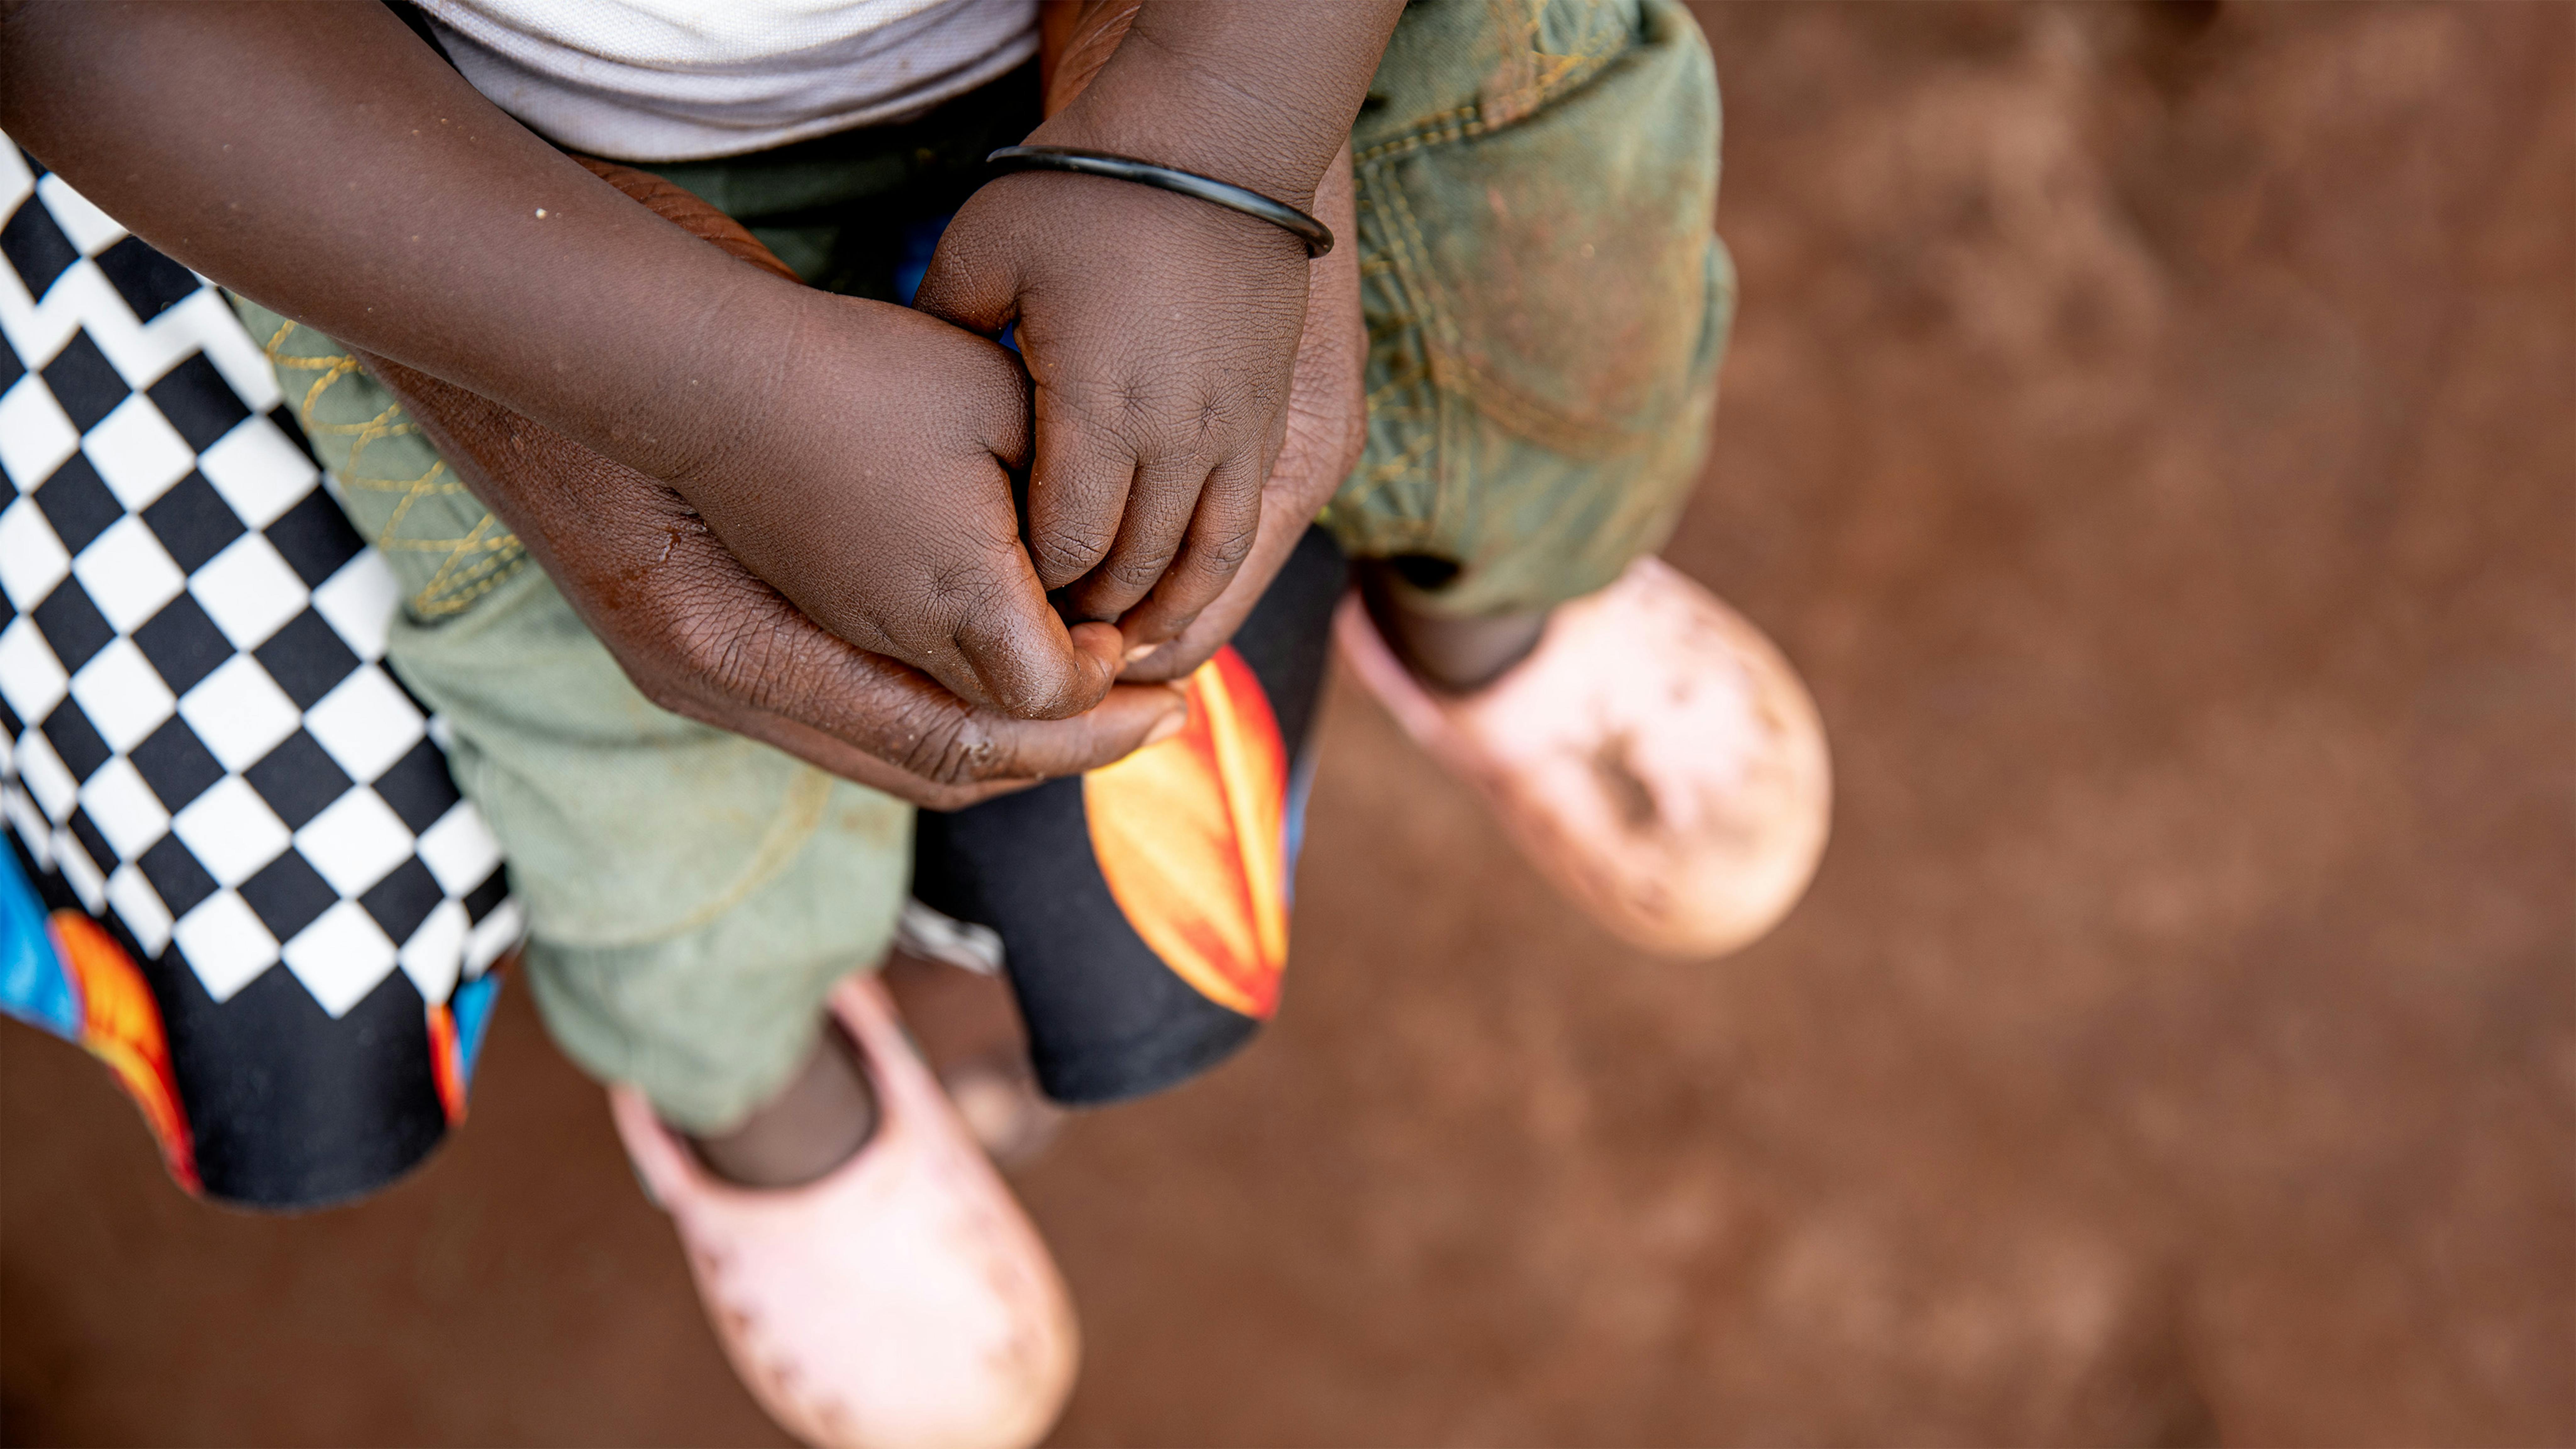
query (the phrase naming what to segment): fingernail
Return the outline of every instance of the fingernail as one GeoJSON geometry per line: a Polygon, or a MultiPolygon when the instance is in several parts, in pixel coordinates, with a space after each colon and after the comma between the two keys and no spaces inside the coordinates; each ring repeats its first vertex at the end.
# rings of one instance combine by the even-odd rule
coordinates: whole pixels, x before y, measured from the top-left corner
{"type": "Polygon", "coordinates": [[[1187,710],[1176,710],[1158,720],[1145,738],[1140,748],[1156,744],[1177,734],[1183,729],[1187,721],[1187,710]]]}
{"type": "Polygon", "coordinates": [[[1134,646],[1125,651],[1124,658],[1125,664],[1133,664],[1141,661],[1156,653],[1163,645],[1158,642],[1134,646]]]}

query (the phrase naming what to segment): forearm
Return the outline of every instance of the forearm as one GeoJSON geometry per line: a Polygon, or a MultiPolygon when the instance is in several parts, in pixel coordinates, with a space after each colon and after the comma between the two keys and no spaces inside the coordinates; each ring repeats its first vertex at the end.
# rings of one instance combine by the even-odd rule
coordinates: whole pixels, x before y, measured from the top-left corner
{"type": "Polygon", "coordinates": [[[1086,90],[1032,134],[1031,142],[1103,149],[1217,177],[1311,210],[1317,185],[1345,141],[1403,3],[1399,0],[1279,0],[1275,3],[1214,3],[1210,0],[1143,0],[1125,37],[1086,90]]]}
{"type": "Polygon", "coordinates": [[[741,330],[707,328],[702,319],[768,289],[792,290],[674,229],[584,171],[490,105],[377,4],[25,5],[0,13],[0,126],[141,237],[207,275],[330,335],[514,407],[659,477],[687,469],[714,440],[679,435],[666,399],[700,379],[740,374],[703,351],[741,330]]]}

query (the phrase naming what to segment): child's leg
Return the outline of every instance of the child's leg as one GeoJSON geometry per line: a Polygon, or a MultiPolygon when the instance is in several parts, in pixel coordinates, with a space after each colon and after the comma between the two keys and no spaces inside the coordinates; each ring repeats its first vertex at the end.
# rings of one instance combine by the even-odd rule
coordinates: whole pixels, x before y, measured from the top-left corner
{"type": "Polygon", "coordinates": [[[1527,657],[1538,645],[1550,612],[1543,609],[1519,609],[1472,617],[1453,617],[1409,607],[1399,593],[1410,559],[1363,561],[1355,572],[1369,618],[1404,665],[1424,683],[1445,693],[1467,694],[1491,682],[1527,657]]]}
{"type": "Polygon", "coordinates": [[[532,927],[523,966],[557,1041],[594,1076],[636,1084],[675,1127],[728,1142],[720,1157],[755,1181],[797,1176],[823,1144],[854,1151],[869,1122],[864,1083],[822,1027],[824,997],[837,978],[882,959],[905,891],[912,813],[899,801],[831,777],[765,746],[668,714],[647,702],[515,541],[452,476],[387,391],[350,365],[332,341],[243,303],[253,334],[266,342],[305,427],[340,482],[346,511],[393,565],[407,596],[387,642],[398,675],[447,720],[449,768],[499,836],[532,927]],[[782,1121],[762,1116],[782,1100],[782,1121]]]}
{"type": "Polygon", "coordinates": [[[700,1159],[719,1176],[734,1184],[757,1187],[791,1187],[822,1179],[857,1153],[877,1129],[877,1108],[859,1050],[838,1029],[826,1029],[783,1089],[730,1130],[692,1138],[700,1159]]]}
{"type": "Polygon", "coordinates": [[[1653,560],[1695,486],[1734,300],[1733,270],[1713,233],[1718,117],[1714,71],[1696,27],[1672,0],[1547,0],[1516,16],[1472,0],[1423,0],[1404,13],[1353,135],[1368,356],[1369,448],[1324,517],[1362,564],[1363,611],[1346,610],[1338,632],[1359,677],[1433,753],[1483,791],[1534,861],[1606,927],[1638,944],[1680,955],[1714,955],[1758,936],[1796,901],[1822,848],[1828,792],[1823,736],[1802,687],[1769,643],[1704,589],[1653,560]]]}
{"type": "Polygon", "coordinates": [[[1533,634],[1527,618],[1487,631],[1474,623],[1532,616],[1605,587],[1667,538],[1695,484],[1734,303],[1734,273],[1711,228],[1717,181],[1717,90],[1706,47],[1686,14],[1668,0],[1549,0],[1526,22],[1475,0],[1423,0],[1401,20],[1353,137],[1367,328],[1368,451],[1324,516],[1351,554],[1381,561],[1372,612],[1404,635],[1397,643],[1472,668],[1533,634]]]}
{"type": "MultiPolygon", "coordinates": [[[[679,718],[646,702],[541,572],[511,562],[515,546],[452,481],[388,394],[365,376],[320,356],[284,371],[360,525],[401,573],[410,604],[393,625],[387,656],[403,679],[446,718],[450,768],[499,837],[532,928],[522,967],[558,1046],[611,1087],[612,1111],[631,1157],[676,1225],[717,1334],[753,1391],[780,1421],[815,1443],[1025,1443],[1042,1435],[1070,1388],[1078,1342],[1066,1294],[1042,1244],[908,1043],[882,991],[850,975],[883,959],[907,888],[911,808],[750,741],[679,718]]],[[[329,348],[245,307],[278,350],[329,348]]]]}

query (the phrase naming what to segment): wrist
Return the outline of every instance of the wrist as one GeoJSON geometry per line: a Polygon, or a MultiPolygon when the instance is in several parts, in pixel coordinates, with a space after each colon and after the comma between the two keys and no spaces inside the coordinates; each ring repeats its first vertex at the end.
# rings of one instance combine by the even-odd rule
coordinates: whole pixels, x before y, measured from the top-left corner
{"type": "MultiPolygon", "coordinates": [[[[1235,126],[1195,126],[1172,124],[1156,113],[1166,107],[1185,116],[1198,100],[1176,86],[1154,85],[1155,107],[1085,104],[1108,89],[1117,78],[1104,74],[1090,92],[1028,135],[1026,144],[1093,150],[1201,175],[1241,187],[1308,212],[1322,174],[1322,162],[1309,157],[1317,147],[1263,140],[1268,128],[1249,116],[1235,126]]],[[[1326,161],[1332,149],[1323,148],[1326,161]]]]}
{"type": "Polygon", "coordinates": [[[668,485],[695,505],[721,508],[732,496],[778,476],[797,476],[825,463],[792,456],[813,430],[793,425],[798,408],[815,402],[807,388],[815,378],[833,378],[864,393],[874,386],[874,350],[852,335],[868,330],[847,299],[744,272],[695,298],[689,311],[658,316],[638,345],[656,347],[662,359],[643,409],[620,420],[603,450],[668,485]]]}
{"type": "Polygon", "coordinates": [[[1319,182],[1344,142],[1399,7],[1390,3],[1322,5],[1164,5],[1145,0],[1110,56],[1075,97],[1027,138],[1028,144],[1092,149],[1211,177],[1310,212],[1319,182]]]}

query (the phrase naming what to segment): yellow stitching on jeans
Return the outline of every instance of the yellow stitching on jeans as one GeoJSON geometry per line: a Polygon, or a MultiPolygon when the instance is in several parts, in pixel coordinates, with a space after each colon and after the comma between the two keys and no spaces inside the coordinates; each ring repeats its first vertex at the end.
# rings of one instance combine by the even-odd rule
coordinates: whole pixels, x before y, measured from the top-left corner
{"type": "Polygon", "coordinates": [[[1419,467],[1436,445],[1436,428],[1424,428],[1409,440],[1398,457],[1368,467],[1364,472],[1369,483],[1382,486],[1399,480],[1419,467]]]}
{"type": "MultiPolygon", "coordinates": [[[[1384,286],[1392,290],[1402,305],[1388,319],[1398,330],[1422,336],[1440,315],[1437,299],[1424,290],[1415,267],[1428,265],[1428,249],[1399,182],[1372,177],[1371,193],[1384,192],[1384,204],[1372,204],[1375,237],[1364,234],[1364,243],[1373,240],[1382,248],[1388,267],[1384,286]]],[[[1419,341],[1403,350],[1402,360],[1388,359],[1389,372],[1402,365],[1415,395],[1430,404],[1412,409],[1418,430],[1397,456],[1366,467],[1364,477],[1388,496],[1399,513],[1415,512],[1394,491],[1394,484],[1415,477],[1429,485],[1423,512],[1438,511],[1437,479],[1427,465],[1437,448],[1439,429],[1438,397],[1428,389],[1429,377],[1415,358],[1428,352],[1419,341]]],[[[1373,338],[1371,355],[1384,355],[1373,338]]]]}
{"type": "Polygon", "coordinates": [[[1428,276],[1432,256],[1426,237],[1412,209],[1404,187],[1398,182],[1385,188],[1408,245],[1404,249],[1424,273],[1416,277],[1400,255],[1397,259],[1398,271],[1415,314],[1420,318],[1426,335],[1435,333],[1452,348],[1457,346],[1456,328],[1442,303],[1437,282],[1428,276]]]}
{"type": "Polygon", "coordinates": [[[500,539],[485,541],[484,532],[496,522],[488,511],[452,549],[436,573],[414,596],[415,608],[427,604],[449,585],[461,562],[469,552],[497,553],[504,545],[500,539]]]}
{"type": "MultiPolygon", "coordinates": [[[[1435,413],[1432,430],[1435,436],[1447,430],[1448,410],[1437,407],[1442,350],[1455,351],[1460,346],[1455,322],[1446,307],[1438,279],[1432,273],[1431,252],[1405,187],[1397,181],[1384,188],[1409,245],[1405,248],[1421,271],[1417,276],[1407,267],[1406,291],[1416,298],[1415,310],[1422,319],[1423,353],[1430,364],[1435,413]]],[[[1455,469],[1425,467],[1429,495],[1423,513],[1426,529],[1437,534],[1442,518],[1452,511],[1451,489],[1443,485],[1455,469]]],[[[1455,463],[1454,448],[1441,455],[1455,463]]]]}
{"type": "Polygon", "coordinates": [[[366,480],[383,486],[372,487],[369,491],[392,492],[396,488],[403,489],[403,495],[378,532],[377,545],[386,548],[394,538],[396,530],[430,485],[430,481],[446,470],[445,460],[439,459],[425,473],[412,480],[366,480]]]}
{"type": "Polygon", "coordinates": [[[366,448],[383,439],[419,434],[418,424],[407,419],[398,403],[355,423],[324,423],[316,410],[332,387],[364,372],[353,356],[345,353],[292,354],[284,346],[300,325],[285,319],[262,346],[263,356],[279,371],[320,372],[299,403],[299,420],[311,435],[351,438],[347,460],[335,471],[344,490],[403,495],[371,544],[381,552],[425,553],[444,552],[448,555],[430,582],[407,602],[414,614],[435,617],[456,613],[509,578],[528,560],[525,548],[514,532],[485,537],[495,520],[489,512],[463,537],[430,539],[396,537],[397,530],[422,498],[470,492],[460,481],[438,479],[448,470],[443,458],[414,478],[381,478],[357,476],[366,448]],[[466,558],[481,555],[469,566],[466,558]]]}
{"type": "Polygon", "coordinates": [[[437,618],[461,612],[489,591],[515,577],[520,568],[529,561],[529,555],[521,552],[497,562],[507,567],[466,590],[441,599],[421,602],[414,611],[426,618],[437,618]]]}
{"type": "Polygon", "coordinates": [[[1371,416],[1375,416],[1400,393],[1418,391],[1434,380],[1433,375],[1417,355],[1418,348],[1407,347],[1400,349],[1401,356],[1386,358],[1383,363],[1388,375],[1386,381],[1366,394],[1365,402],[1371,416]]]}
{"type": "MultiPolygon", "coordinates": [[[[522,548],[512,552],[493,554],[464,577],[471,578],[475,571],[486,574],[468,587],[451,586],[451,591],[440,598],[417,597],[412,604],[414,612],[428,618],[441,617],[459,612],[494,588],[514,577],[530,557],[522,548]]],[[[518,542],[513,535],[506,542],[514,545],[518,542]]]]}
{"type": "MultiPolygon", "coordinates": [[[[360,370],[354,358],[344,354],[289,354],[282,351],[283,340],[299,325],[291,321],[284,323],[261,350],[275,368],[324,373],[309,388],[299,406],[299,420],[309,430],[335,436],[353,434],[384,436],[417,430],[415,424],[386,429],[385,424],[400,408],[385,409],[367,422],[351,424],[321,424],[313,412],[323,394],[336,383],[360,370]]],[[[364,438],[357,446],[364,447],[364,438]]]]}

